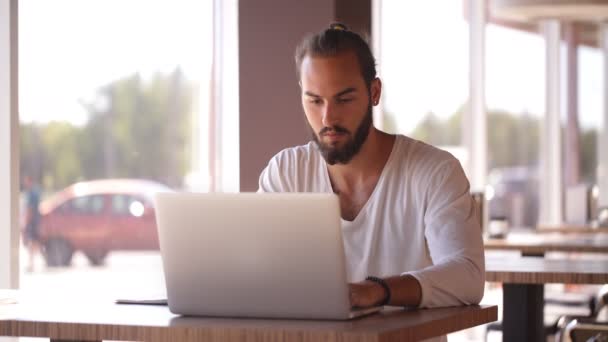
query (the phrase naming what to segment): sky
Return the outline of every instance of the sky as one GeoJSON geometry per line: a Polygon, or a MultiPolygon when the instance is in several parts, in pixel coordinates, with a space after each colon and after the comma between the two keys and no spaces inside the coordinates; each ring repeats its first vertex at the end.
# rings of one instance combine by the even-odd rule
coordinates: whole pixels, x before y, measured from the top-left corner
{"type": "Polygon", "coordinates": [[[119,78],[138,72],[145,76],[157,71],[171,72],[178,64],[190,79],[199,80],[210,64],[211,1],[173,0],[85,0],[19,0],[19,65],[20,117],[23,122],[63,120],[82,125],[86,120],[86,114],[81,102],[94,103],[98,100],[96,93],[99,88],[119,78]]]}
{"type": "MultiPolygon", "coordinates": [[[[172,71],[178,64],[193,81],[203,79],[211,58],[211,1],[177,0],[51,0],[20,0],[19,22],[20,119],[25,122],[37,121],[66,120],[75,124],[86,123],[86,114],[82,102],[95,103],[97,88],[137,71],[145,76],[155,71],[172,71]]],[[[461,2],[452,0],[433,0],[417,1],[383,0],[382,5],[382,36],[379,62],[379,74],[383,81],[385,110],[397,116],[399,129],[404,133],[410,132],[427,112],[433,112],[442,117],[450,116],[466,99],[468,91],[468,27],[462,16],[461,2]]],[[[544,44],[541,36],[489,25],[486,31],[486,100],[488,108],[538,115],[544,113],[544,44]]],[[[586,127],[599,126],[602,105],[601,54],[597,51],[581,49],[579,75],[581,124],[586,127]]]]}
{"type": "MultiPolygon", "coordinates": [[[[406,133],[414,129],[417,123],[430,111],[443,118],[452,114],[465,102],[468,95],[468,35],[468,25],[463,18],[461,1],[445,0],[429,0],[413,2],[394,0],[384,0],[381,9],[381,53],[379,63],[379,72],[384,84],[384,102],[385,110],[397,116],[399,129],[406,133]]],[[[542,36],[491,25],[487,25],[486,32],[486,108],[504,110],[514,113],[529,113],[533,115],[543,115],[545,106],[545,63],[544,42],[542,36]]],[[[584,48],[579,50],[579,108],[581,125],[585,127],[596,127],[600,124],[602,101],[602,62],[600,51],[584,48]]]]}

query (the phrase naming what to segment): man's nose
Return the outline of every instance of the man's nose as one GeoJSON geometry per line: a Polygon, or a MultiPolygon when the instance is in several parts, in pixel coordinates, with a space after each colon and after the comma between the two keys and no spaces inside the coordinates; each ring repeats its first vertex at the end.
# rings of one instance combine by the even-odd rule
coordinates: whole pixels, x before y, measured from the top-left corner
{"type": "Polygon", "coordinates": [[[323,109],[322,124],[326,127],[333,127],[337,122],[338,117],[337,116],[335,111],[335,107],[330,104],[326,104],[323,109]]]}

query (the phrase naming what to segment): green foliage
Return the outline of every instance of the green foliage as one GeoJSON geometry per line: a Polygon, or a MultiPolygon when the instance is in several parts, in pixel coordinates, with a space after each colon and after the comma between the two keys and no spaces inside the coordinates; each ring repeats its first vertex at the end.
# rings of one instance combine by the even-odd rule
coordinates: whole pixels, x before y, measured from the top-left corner
{"type": "Polygon", "coordinates": [[[489,149],[488,162],[490,168],[496,168],[514,166],[537,166],[539,158],[540,124],[538,119],[526,114],[516,116],[510,113],[502,111],[492,111],[488,113],[488,137],[489,149]]]}
{"type": "Polygon", "coordinates": [[[427,113],[424,118],[413,131],[412,136],[414,138],[436,146],[441,146],[458,145],[461,141],[461,133],[462,109],[460,109],[446,120],[442,121],[438,116],[431,112],[427,113]]]}
{"type": "Polygon", "coordinates": [[[193,97],[197,88],[186,81],[179,68],[169,75],[157,74],[145,82],[137,74],[112,82],[99,90],[99,95],[108,104],[104,107],[90,103],[83,104],[89,113],[89,121],[81,127],[65,122],[52,122],[44,125],[36,124],[21,124],[21,153],[22,173],[28,173],[42,181],[45,189],[56,190],[83,179],[111,178],[139,178],[155,180],[173,186],[181,186],[190,162],[191,121],[193,97]]]}
{"type": "Polygon", "coordinates": [[[78,155],[78,150],[79,142],[82,138],[82,131],[68,123],[64,122],[51,122],[41,131],[42,145],[48,148],[49,153],[45,156],[44,165],[45,174],[44,183],[50,188],[54,188],[58,185],[68,184],[81,177],[81,167],[78,155]]]}
{"type": "MultiPolygon", "coordinates": [[[[488,163],[490,169],[494,168],[518,166],[537,166],[539,159],[540,119],[526,113],[517,115],[505,111],[491,110],[488,113],[488,163]]],[[[432,113],[428,113],[423,121],[413,130],[412,137],[436,146],[457,145],[462,144],[461,136],[461,129],[464,106],[446,120],[442,120],[432,113]]],[[[590,129],[581,132],[582,181],[591,183],[595,182],[597,152],[596,143],[597,132],[590,129]]]]}

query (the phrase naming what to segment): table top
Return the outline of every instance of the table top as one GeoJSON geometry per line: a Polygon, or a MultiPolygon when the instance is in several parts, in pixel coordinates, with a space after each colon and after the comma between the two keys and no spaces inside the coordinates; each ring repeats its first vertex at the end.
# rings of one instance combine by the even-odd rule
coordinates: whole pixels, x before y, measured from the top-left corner
{"type": "Polygon", "coordinates": [[[166,306],[122,305],[88,299],[73,298],[64,300],[34,296],[25,297],[20,294],[16,304],[0,304],[0,336],[25,336],[72,340],[135,340],[158,341],[192,340],[203,341],[241,341],[245,340],[266,341],[287,341],[291,340],[306,341],[386,341],[390,340],[415,341],[443,335],[457,331],[497,320],[497,306],[471,306],[418,310],[405,310],[397,308],[388,308],[377,314],[349,321],[278,320],[274,319],[237,319],[202,317],[185,317],[172,314],[166,306]]]}
{"type": "Polygon", "coordinates": [[[572,234],[597,234],[608,233],[608,227],[595,227],[588,225],[583,225],[563,224],[565,225],[549,226],[539,226],[533,231],[539,233],[549,233],[572,234]]]}
{"type": "Polygon", "coordinates": [[[602,260],[558,259],[550,259],[535,257],[509,257],[505,258],[493,257],[486,257],[486,281],[517,284],[540,284],[551,283],[574,284],[608,284],[608,261],[602,260]]]}
{"type": "Polygon", "coordinates": [[[526,254],[543,254],[547,252],[565,252],[588,253],[608,253],[608,234],[577,234],[543,233],[541,234],[532,232],[526,233],[516,233],[510,233],[506,238],[498,239],[485,239],[484,244],[485,250],[518,250],[526,254]]]}

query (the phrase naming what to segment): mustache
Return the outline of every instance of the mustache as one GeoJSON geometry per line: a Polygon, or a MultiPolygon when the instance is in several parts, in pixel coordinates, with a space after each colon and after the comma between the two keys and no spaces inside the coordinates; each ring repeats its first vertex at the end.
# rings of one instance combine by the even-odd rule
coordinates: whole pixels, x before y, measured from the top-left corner
{"type": "Polygon", "coordinates": [[[326,127],[322,128],[319,132],[319,135],[322,135],[328,132],[332,132],[331,131],[338,133],[341,133],[350,134],[350,131],[349,131],[343,127],[339,126],[335,125],[337,126],[326,127]]]}

